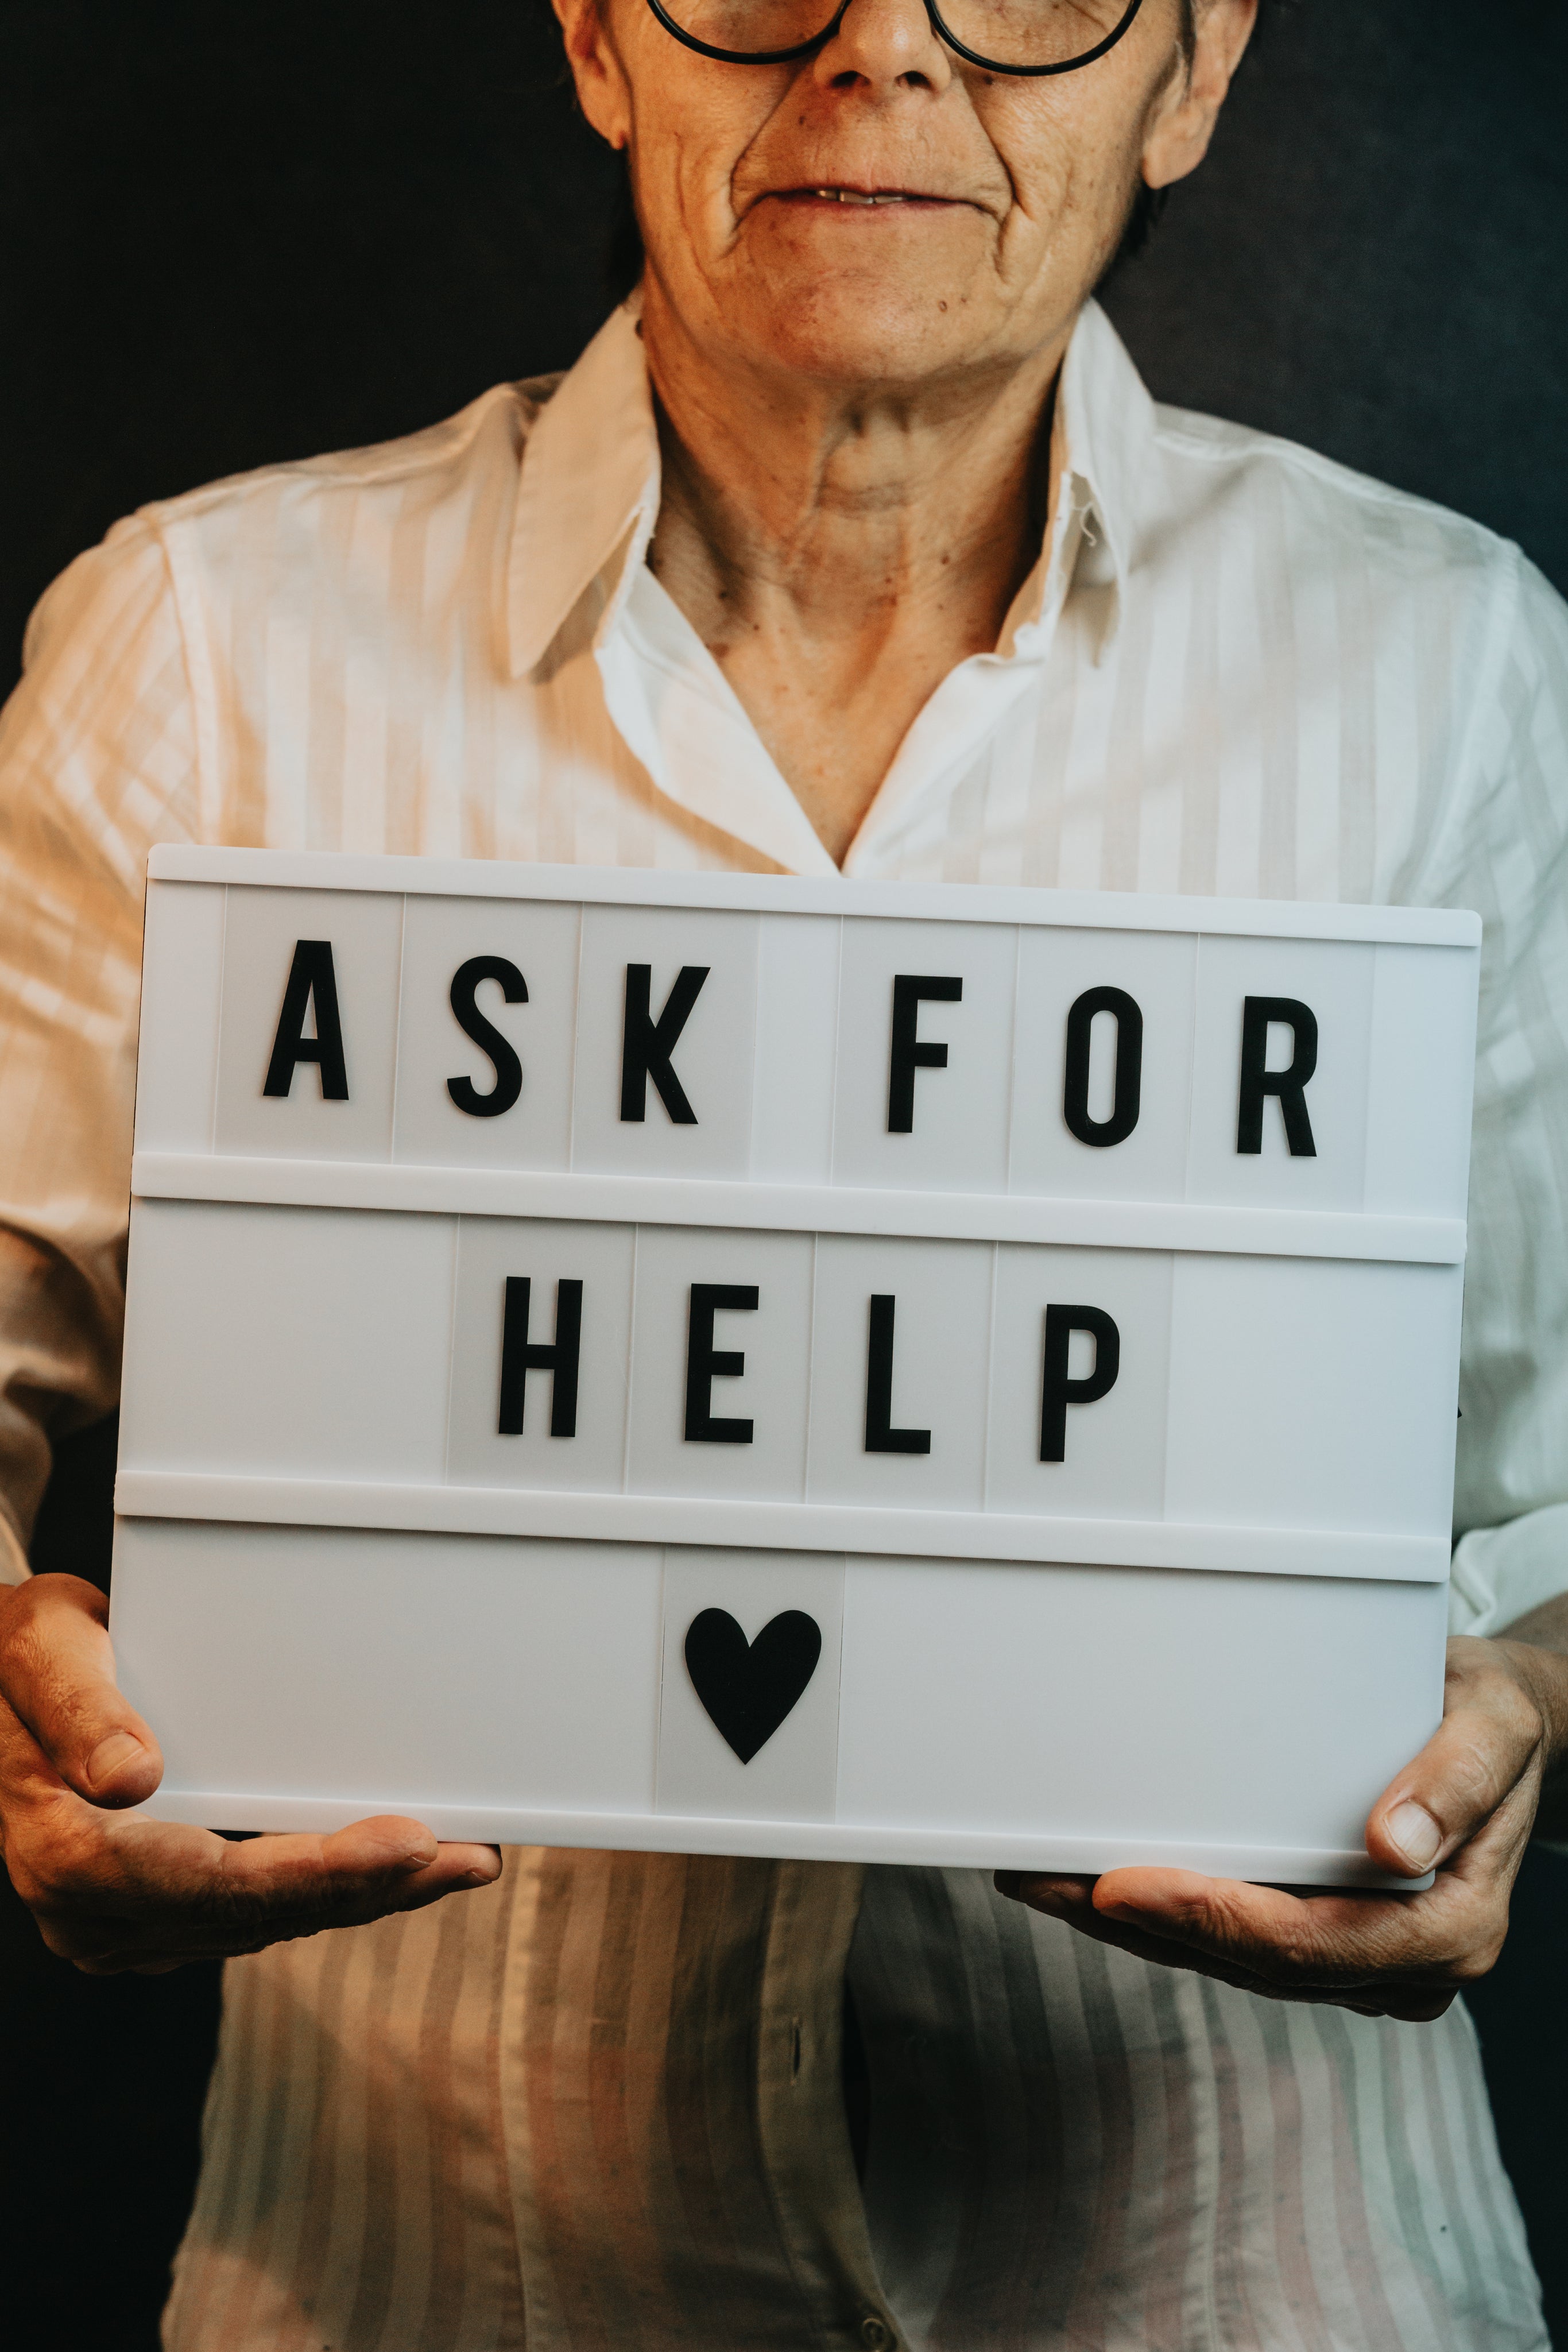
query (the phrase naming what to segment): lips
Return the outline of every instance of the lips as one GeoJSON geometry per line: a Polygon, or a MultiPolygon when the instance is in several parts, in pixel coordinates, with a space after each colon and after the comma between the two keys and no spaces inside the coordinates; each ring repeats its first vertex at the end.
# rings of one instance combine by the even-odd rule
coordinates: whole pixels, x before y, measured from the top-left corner
{"type": "Polygon", "coordinates": [[[912,200],[906,193],[887,191],[865,192],[845,188],[819,188],[810,193],[820,200],[832,200],[841,204],[866,205],[902,204],[912,200]]]}
{"type": "Polygon", "coordinates": [[[894,205],[946,205],[957,200],[922,192],[901,190],[868,190],[840,186],[819,186],[777,191],[778,201],[795,204],[831,203],[860,208],[882,207],[894,205]]]}

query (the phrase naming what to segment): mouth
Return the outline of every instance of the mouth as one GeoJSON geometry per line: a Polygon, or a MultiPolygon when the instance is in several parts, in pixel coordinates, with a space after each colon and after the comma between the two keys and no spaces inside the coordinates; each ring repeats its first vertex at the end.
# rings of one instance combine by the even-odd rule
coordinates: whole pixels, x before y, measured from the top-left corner
{"type": "Polygon", "coordinates": [[[858,209],[948,207],[961,201],[919,191],[890,188],[860,188],[844,185],[826,185],[774,191],[774,200],[798,207],[845,207],[858,209]]]}

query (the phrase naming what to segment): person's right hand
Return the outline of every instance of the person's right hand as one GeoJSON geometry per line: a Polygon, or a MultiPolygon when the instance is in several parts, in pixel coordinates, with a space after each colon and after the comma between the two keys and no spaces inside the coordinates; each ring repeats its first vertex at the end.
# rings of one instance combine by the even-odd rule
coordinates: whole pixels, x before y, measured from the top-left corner
{"type": "Polygon", "coordinates": [[[272,1943],[422,1907],[454,1891],[491,1883],[501,1870],[498,1852],[486,1844],[441,1844],[420,1822],[390,1815],[363,1821],[330,1835],[268,1835],[233,1842],[208,1831],[125,1816],[158,1788],[163,1759],[151,1730],[117,1690],[103,1596],[89,1583],[52,1573],[0,1592],[0,1850],[14,1887],[35,1916],[47,1947],[88,1973],[162,1972],[192,1959],[256,1951],[272,1943]]]}

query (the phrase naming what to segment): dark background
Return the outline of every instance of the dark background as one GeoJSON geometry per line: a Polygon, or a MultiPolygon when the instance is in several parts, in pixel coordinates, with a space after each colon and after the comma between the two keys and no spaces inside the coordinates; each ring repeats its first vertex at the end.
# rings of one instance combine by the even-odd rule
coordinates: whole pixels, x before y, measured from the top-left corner
{"type": "MultiPolygon", "coordinates": [[[[573,111],[541,0],[0,0],[0,691],[14,677],[26,613],[53,573],[137,502],[269,460],[389,437],[432,422],[497,380],[569,363],[605,312],[603,259],[615,173],[573,111]]],[[[1563,281],[1568,247],[1568,13],[1558,0],[1301,0],[1270,24],[1231,102],[1211,162],[1175,199],[1149,252],[1121,273],[1108,302],[1157,394],[1276,431],[1487,520],[1568,588],[1568,308],[1563,281]]],[[[54,1961],[0,1884],[0,2327],[60,2352],[147,2352],[193,2174],[199,2105],[216,2023],[215,1972],[95,1982],[54,1961]]],[[[1504,1962],[1474,1998],[1504,2143],[1564,2344],[1568,2344],[1568,1864],[1540,1853],[1526,1866],[1504,1962]]],[[[35,1565],[106,1578],[111,1424],[66,1442],[35,1548],[35,1565]]]]}

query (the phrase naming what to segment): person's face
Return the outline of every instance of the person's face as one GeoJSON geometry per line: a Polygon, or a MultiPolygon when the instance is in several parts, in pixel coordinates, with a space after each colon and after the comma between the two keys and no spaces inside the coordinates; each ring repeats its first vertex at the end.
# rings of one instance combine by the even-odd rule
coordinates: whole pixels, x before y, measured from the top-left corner
{"type": "Polygon", "coordinates": [[[1181,0],[1148,0],[1126,37],[1096,64],[1061,77],[1030,79],[988,73],[956,58],[932,30],[921,0],[853,0],[836,36],[811,58],[777,66],[727,65],[692,53],[665,34],[643,0],[557,0],[584,110],[601,136],[628,150],[655,299],[698,344],[751,364],[832,386],[917,384],[1018,362],[1058,337],[1114,251],[1139,175],[1162,185],[1198,162],[1255,13],[1256,0],[1211,0],[1199,11],[1199,55],[1190,81],[1181,52],[1181,0]],[[902,200],[874,204],[842,200],[874,194],[902,200]]]}

